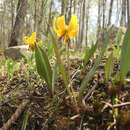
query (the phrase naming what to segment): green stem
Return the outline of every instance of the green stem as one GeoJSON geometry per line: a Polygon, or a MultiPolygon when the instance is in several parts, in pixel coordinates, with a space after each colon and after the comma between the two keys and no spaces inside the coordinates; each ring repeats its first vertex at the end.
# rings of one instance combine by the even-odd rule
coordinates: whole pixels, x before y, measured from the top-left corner
{"type": "MultiPolygon", "coordinates": [[[[118,95],[117,94],[114,98],[113,96],[112,103],[113,105],[118,104],[118,100],[116,99],[118,99],[118,95]]],[[[113,112],[116,118],[118,117],[118,108],[113,108],[113,112]]]]}
{"type": "Polygon", "coordinates": [[[66,75],[64,67],[62,64],[61,58],[59,52],[56,40],[53,35],[52,31],[50,29],[50,32],[52,40],[54,47],[55,55],[57,59],[58,65],[62,75],[62,77],[64,81],[65,86],[69,95],[72,101],[72,95],[69,87],[68,86],[67,78],[66,75]]]}
{"type": "Polygon", "coordinates": [[[74,101],[77,106],[76,96],[75,98],[74,90],[72,86],[71,78],[70,71],[70,58],[69,47],[70,43],[69,42],[71,41],[68,41],[66,48],[67,57],[68,69],[68,80],[72,93],[73,97],[72,101],[73,99],[72,104],[74,101]]]}

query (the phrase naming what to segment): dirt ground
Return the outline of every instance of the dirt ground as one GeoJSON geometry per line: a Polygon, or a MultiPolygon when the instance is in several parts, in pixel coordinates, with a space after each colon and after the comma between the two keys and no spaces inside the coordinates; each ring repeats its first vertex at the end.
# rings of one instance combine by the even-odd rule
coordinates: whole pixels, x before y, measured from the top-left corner
{"type": "MultiPolygon", "coordinates": [[[[26,130],[115,130],[113,129],[122,130],[130,130],[130,105],[126,105],[118,107],[118,118],[115,118],[114,113],[116,109],[112,108],[112,100],[111,87],[112,83],[111,79],[106,85],[104,82],[104,65],[105,57],[104,57],[99,67],[87,86],[84,93],[84,100],[81,102],[86,104],[80,104],[79,108],[81,108],[77,114],[75,110],[71,103],[67,93],[64,86],[61,76],[59,76],[56,82],[55,87],[56,92],[55,97],[51,98],[48,92],[47,87],[43,80],[37,77],[35,72],[29,68],[27,63],[23,64],[20,68],[18,74],[14,73],[14,75],[10,80],[7,75],[2,76],[0,73],[0,85],[3,89],[0,92],[0,128],[10,119],[15,112],[15,116],[13,118],[15,121],[9,126],[9,130],[21,130],[26,117],[28,116],[28,118],[26,126],[26,130]],[[25,69],[29,69],[29,74],[27,78],[25,69]],[[21,106],[21,111],[16,112],[19,108],[21,106]]],[[[75,92],[77,92],[80,85],[88,71],[92,68],[95,59],[90,61],[86,68],[86,72],[82,73],[81,70],[82,58],[72,58],[71,61],[71,77],[73,78],[72,83],[75,92]]],[[[126,102],[130,102],[130,83],[129,78],[125,86],[121,88],[120,93],[119,99],[118,103],[121,104],[126,102]]],[[[119,61],[114,62],[114,73],[119,69],[119,61]]],[[[129,73],[127,77],[130,77],[129,73]]]]}

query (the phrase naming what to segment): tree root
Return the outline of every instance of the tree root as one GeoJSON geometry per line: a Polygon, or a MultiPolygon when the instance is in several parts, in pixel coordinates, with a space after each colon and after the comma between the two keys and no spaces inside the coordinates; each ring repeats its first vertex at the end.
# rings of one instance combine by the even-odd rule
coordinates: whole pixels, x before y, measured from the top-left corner
{"type": "Polygon", "coordinates": [[[27,99],[24,99],[26,100],[22,100],[24,101],[20,104],[15,112],[11,117],[0,129],[1,130],[8,130],[12,123],[14,123],[20,115],[24,109],[26,105],[31,101],[27,99]]]}

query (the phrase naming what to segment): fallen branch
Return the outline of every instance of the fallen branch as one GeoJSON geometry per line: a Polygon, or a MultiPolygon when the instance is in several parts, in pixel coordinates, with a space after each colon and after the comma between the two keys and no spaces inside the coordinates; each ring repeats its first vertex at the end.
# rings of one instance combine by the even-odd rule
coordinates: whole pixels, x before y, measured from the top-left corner
{"type": "Polygon", "coordinates": [[[23,95],[13,97],[8,99],[2,103],[0,103],[0,107],[8,103],[13,100],[17,99],[21,99],[27,97],[27,95],[25,94],[21,94],[23,95]]]}
{"type": "MultiPolygon", "coordinates": [[[[112,105],[109,103],[102,101],[102,103],[103,103],[110,107],[111,108],[116,108],[128,105],[130,105],[130,102],[127,102],[119,104],[112,105]]],[[[105,106],[105,108],[106,108],[106,107],[105,106]]]]}
{"type": "Polygon", "coordinates": [[[121,104],[116,104],[112,106],[114,108],[121,107],[126,105],[130,105],[130,102],[126,102],[121,104]]]}
{"type": "Polygon", "coordinates": [[[97,85],[96,83],[89,91],[82,100],[82,102],[85,106],[85,101],[95,89],[97,85]]]}
{"type": "Polygon", "coordinates": [[[3,127],[0,128],[0,130],[8,130],[12,123],[14,123],[20,115],[24,109],[26,105],[31,101],[27,99],[24,99],[26,100],[22,100],[24,101],[20,104],[15,112],[11,117],[3,126],[3,127]]]}

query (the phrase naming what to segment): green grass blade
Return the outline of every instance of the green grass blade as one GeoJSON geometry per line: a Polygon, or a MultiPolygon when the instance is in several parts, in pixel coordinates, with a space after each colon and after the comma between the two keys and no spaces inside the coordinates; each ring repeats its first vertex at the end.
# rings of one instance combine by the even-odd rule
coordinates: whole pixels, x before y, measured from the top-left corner
{"type": "Polygon", "coordinates": [[[102,60],[102,56],[103,56],[105,51],[107,47],[108,42],[109,44],[109,39],[110,33],[112,28],[111,27],[107,34],[105,38],[105,40],[103,46],[97,59],[95,62],[95,63],[92,69],[90,70],[81,84],[80,88],[79,89],[79,102],[82,98],[84,89],[86,88],[89,81],[92,77],[95,72],[98,65],[99,65],[101,58],[102,60]]]}
{"type": "Polygon", "coordinates": [[[109,79],[109,78],[113,71],[113,66],[114,68],[113,63],[113,53],[111,53],[108,58],[105,65],[105,81],[106,83],[109,79]]]}
{"type": "Polygon", "coordinates": [[[36,45],[35,46],[35,57],[37,69],[38,73],[46,82],[48,86],[50,92],[51,90],[52,92],[52,72],[50,64],[48,58],[46,54],[42,48],[36,45]]]}
{"type": "Polygon", "coordinates": [[[98,42],[97,41],[95,45],[92,44],[91,48],[90,49],[88,48],[86,49],[84,59],[84,64],[83,71],[85,71],[85,67],[89,60],[94,54],[95,50],[96,52],[98,42]]]}
{"type": "Polygon", "coordinates": [[[117,46],[119,47],[121,42],[122,34],[122,29],[120,29],[117,35],[116,42],[117,46]]]}
{"type": "Polygon", "coordinates": [[[29,112],[29,107],[24,116],[24,118],[21,130],[26,130],[27,122],[28,122],[29,112]]]}
{"type": "Polygon", "coordinates": [[[124,79],[127,73],[130,69],[130,22],[128,25],[128,29],[127,30],[124,38],[122,47],[121,52],[120,63],[120,67],[121,79],[124,79]]]}

